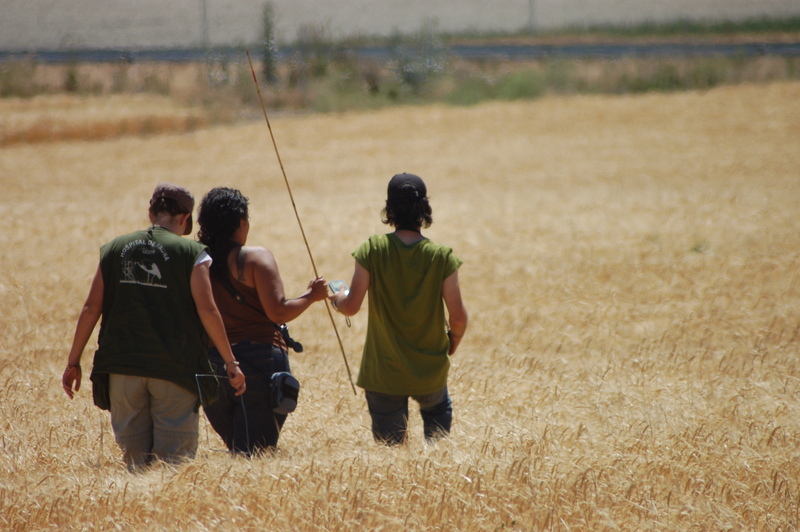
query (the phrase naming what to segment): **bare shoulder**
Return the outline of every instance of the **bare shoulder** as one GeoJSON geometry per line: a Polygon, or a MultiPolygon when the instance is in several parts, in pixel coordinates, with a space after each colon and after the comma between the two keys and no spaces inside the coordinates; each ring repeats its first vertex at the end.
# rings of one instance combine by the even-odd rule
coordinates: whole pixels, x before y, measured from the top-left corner
{"type": "Polygon", "coordinates": [[[270,250],[264,247],[254,246],[245,246],[241,248],[240,255],[244,262],[245,266],[249,265],[253,265],[271,268],[275,268],[275,260],[274,256],[270,250]]]}

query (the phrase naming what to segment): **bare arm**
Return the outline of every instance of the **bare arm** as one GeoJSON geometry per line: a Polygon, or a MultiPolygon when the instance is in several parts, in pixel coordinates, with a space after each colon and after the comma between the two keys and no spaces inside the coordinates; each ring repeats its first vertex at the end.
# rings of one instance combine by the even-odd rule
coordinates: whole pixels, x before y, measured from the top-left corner
{"type": "Polygon", "coordinates": [[[342,290],[330,297],[334,307],[344,315],[351,316],[357,313],[360,309],[370,285],[370,276],[369,271],[356,261],[354,273],[349,289],[349,294],[342,290]]]}
{"type": "Polygon", "coordinates": [[[209,273],[210,261],[195,265],[193,269],[190,282],[192,295],[200,318],[215,347],[217,348],[226,364],[227,372],[231,385],[237,390],[236,395],[241,395],[245,390],[245,377],[238,365],[229,345],[223,321],[213,297],[209,273]]]}
{"type": "Polygon", "coordinates": [[[66,394],[72,399],[75,392],[79,391],[81,383],[82,373],[80,366],[82,354],[101,315],[104,290],[104,285],[100,266],[98,265],[88,296],[80,313],[71,348],[68,357],[67,366],[62,377],[62,386],[66,394]]]}
{"type": "Polygon", "coordinates": [[[453,355],[458,347],[467,328],[468,320],[467,312],[462,300],[458,278],[458,270],[444,280],[442,286],[442,295],[449,314],[449,321],[450,329],[448,333],[451,343],[448,355],[453,355]]]}
{"type": "Polygon", "coordinates": [[[324,299],[327,295],[327,284],[324,278],[320,277],[311,281],[304,293],[294,299],[286,299],[283,283],[279,273],[277,263],[273,255],[268,249],[260,247],[249,247],[242,250],[242,253],[246,253],[245,262],[245,282],[252,280],[267,315],[274,322],[280,324],[286,323],[298,317],[315,302],[324,299]]]}

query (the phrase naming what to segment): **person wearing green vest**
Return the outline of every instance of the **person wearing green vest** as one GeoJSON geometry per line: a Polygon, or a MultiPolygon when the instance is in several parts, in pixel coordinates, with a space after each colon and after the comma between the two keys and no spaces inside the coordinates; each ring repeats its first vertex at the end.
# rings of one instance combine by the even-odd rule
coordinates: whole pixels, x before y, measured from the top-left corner
{"type": "Polygon", "coordinates": [[[392,177],[388,186],[386,205],[382,213],[382,221],[396,229],[391,233],[372,236],[354,251],[355,269],[349,288],[343,287],[330,297],[333,307],[347,316],[357,314],[368,292],[368,326],[357,384],[364,388],[375,440],[390,445],[402,444],[407,439],[408,399],[412,398],[420,405],[425,440],[431,442],[450,433],[453,407],[447,386],[449,359],[456,351],[467,328],[468,316],[462,300],[457,271],[463,262],[448,247],[436,244],[422,235],[420,229],[431,226],[432,218],[425,182],[416,175],[404,173],[392,177]],[[445,306],[449,315],[449,330],[445,314],[445,306]]]}
{"type": "MultiPolygon", "coordinates": [[[[204,245],[182,237],[191,233],[194,198],[186,188],[162,182],[154,190],[149,209],[151,227],[115,238],[101,247],[100,261],[86,301],[80,313],[62,382],[63,389],[71,400],[80,388],[82,376],[80,362],[83,351],[98,321],[102,317],[91,377],[95,405],[110,411],[112,428],[129,470],[138,470],[157,459],[174,464],[193,458],[197,449],[200,394],[197,375],[214,373],[206,355],[209,337],[224,359],[229,380],[240,395],[245,389],[245,378],[229,346],[221,316],[213,299],[209,271],[211,259],[204,245]]],[[[216,379],[201,379],[206,383],[203,400],[211,400],[216,391],[216,379]]]]}

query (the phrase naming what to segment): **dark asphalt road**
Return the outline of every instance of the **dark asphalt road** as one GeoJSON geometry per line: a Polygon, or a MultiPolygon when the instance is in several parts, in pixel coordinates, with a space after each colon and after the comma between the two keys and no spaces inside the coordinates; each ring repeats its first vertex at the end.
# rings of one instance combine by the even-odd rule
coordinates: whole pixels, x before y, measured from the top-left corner
{"type": "MultiPolygon", "coordinates": [[[[739,44],[688,44],[672,43],[650,44],[584,44],[562,45],[456,45],[448,48],[450,54],[469,59],[493,59],[522,60],[560,57],[577,59],[585,58],[661,57],[741,56],[748,57],[768,55],[783,56],[800,56],[800,42],[790,43],[764,43],[739,44]]],[[[87,62],[131,62],[144,61],[189,62],[202,61],[208,58],[235,61],[244,59],[243,48],[218,48],[207,52],[201,49],[117,50],[112,49],[94,50],[74,50],[0,51],[0,60],[29,59],[45,63],[55,63],[72,61],[87,62]]],[[[352,49],[360,57],[378,59],[389,59],[392,54],[389,48],[381,47],[364,47],[352,49]]],[[[281,49],[279,55],[288,56],[293,52],[289,49],[281,49]]]]}

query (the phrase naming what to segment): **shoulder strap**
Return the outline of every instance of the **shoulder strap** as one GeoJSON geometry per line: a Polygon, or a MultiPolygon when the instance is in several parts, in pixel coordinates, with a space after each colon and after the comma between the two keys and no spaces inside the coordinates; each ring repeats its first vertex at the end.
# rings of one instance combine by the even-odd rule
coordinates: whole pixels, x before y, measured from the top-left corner
{"type": "MultiPolygon", "coordinates": [[[[231,281],[230,276],[230,270],[225,275],[221,276],[220,280],[222,284],[233,298],[240,303],[245,305],[269,319],[264,310],[257,307],[247,302],[235,287],[231,281]]],[[[241,245],[237,245],[236,250],[236,257],[237,273],[240,280],[243,278],[244,262],[245,257],[241,252],[241,245]]]]}
{"type": "Polygon", "coordinates": [[[262,315],[266,316],[265,312],[261,309],[247,302],[244,298],[236,289],[230,279],[228,275],[225,275],[220,278],[222,284],[233,298],[240,303],[247,306],[262,315]]]}
{"type": "Polygon", "coordinates": [[[244,276],[245,256],[247,255],[242,253],[242,246],[240,245],[237,249],[236,266],[237,264],[237,276],[239,281],[244,281],[244,276]]]}

